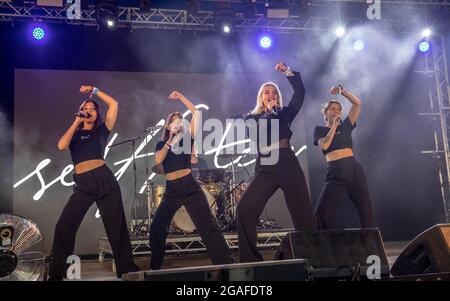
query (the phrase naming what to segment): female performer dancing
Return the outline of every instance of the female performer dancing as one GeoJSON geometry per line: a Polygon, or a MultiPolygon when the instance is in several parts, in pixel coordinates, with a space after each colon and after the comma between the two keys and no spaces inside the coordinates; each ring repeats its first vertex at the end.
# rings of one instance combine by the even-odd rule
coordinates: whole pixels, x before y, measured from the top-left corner
{"type": "Polygon", "coordinates": [[[191,163],[196,163],[196,157],[193,151],[194,143],[199,121],[198,111],[192,103],[179,92],[173,91],[168,98],[172,100],[180,100],[192,113],[192,119],[190,129],[185,132],[182,122],[181,113],[175,112],[168,115],[162,138],[156,145],[155,164],[161,165],[166,179],[166,189],[161,203],[157,209],[150,228],[150,236],[151,258],[150,269],[156,270],[161,268],[163,261],[166,245],[167,230],[176,212],[181,206],[185,207],[207,248],[209,256],[214,264],[223,264],[234,263],[233,257],[223,236],[219,231],[215,220],[211,212],[205,195],[191,173],[191,163]]]}
{"type": "Polygon", "coordinates": [[[56,225],[52,250],[52,259],[49,270],[49,280],[62,280],[66,275],[66,263],[67,257],[73,254],[75,242],[76,233],[89,207],[95,202],[98,206],[115,259],[117,275],[120,279],[122,274],[139,270],[133,261],[130,239],[123,207],[120,187],[114,175],[104,162],[104,153],[108,137],[116,121],[118,106],[117,101],[110,96],[95,87],[81,85],[80,92],[86,94],[97,95],[108,107],[105,122],[102,121],[99,104],[91,99],[83,102],[72,125],[59,140],[58,149],[62,151],[69,148],[75,169],[74,180],[75,184],[74,191],[60,216],[56,225]]]}
{"type": "MultiPolygon", "coordinates": [[[[297,158],[291,148],[289,141],[292,135],[290,127],[293,120],[299,111],[304,101],[305,89],[299,73],[293,72],[283,63],[278,63],[275,68],[286,75],[294,91],[292,98],[288,106],[282,107],[282,98],[277,85],[271,82],[265,83],[261,86],[257,98],[257,105],[248,117],[259,121],[267,118],[269,123],[277,118],[279,126],[279,141],[271,145],[268,149],[278,149],[279,153],[278,161],[273,165],[264,165],[260,163],[263,156],[258,145],[258,155],[255,170],[255,175],[237,206],[237,220],[240,257],[240,262],[262,261],[263,259],[256,246],[257,240],[256,226],[259,217],[269,199],[278,188],[282,189],[294,225],[297,230],[312,230],[316,228],[312,207],[304,175],[297,158]]],[[[267,131],[269,137],[271,129],[269,125],[267,131]]]]}
{"type": "Polygon", "coordinates": [[[341,86],[331,87],[330,94],[340,94],[347,98],[352,104],[352,106],[347,117],[341,123],[342,110],[342,106],[338,101],[332,100],[325,103],[321,111],[326,122],[326,126],[317,126],[314,131],[314,144],[320,147],[326,158],[328,164],[327,173],[324,185],[317,204],[316,213],[320,229],[329,229],[335,227],[335,219],[337,204],[347,190],[358,211],[360,221],[363,228],[374,227],[371,203],[368,186],[364,172],[360,164],[354,157],[352,149],[352,138],[351,133],[356,126],[356,122],[359,116],[361,108],[361,100],[356,97],[346,90],[341,86]]]}

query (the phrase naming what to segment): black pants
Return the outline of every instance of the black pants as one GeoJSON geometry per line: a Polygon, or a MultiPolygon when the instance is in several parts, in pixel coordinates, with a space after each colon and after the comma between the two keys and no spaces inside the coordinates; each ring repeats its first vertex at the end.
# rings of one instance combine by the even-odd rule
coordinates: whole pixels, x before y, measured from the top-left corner
{"type": "Polygon", "coordinates": [[[74,192],[64,208],[55,228],[54,239],[52,249],[52,259],[49,270],[49,275],[53,277],[64,278],[66,275],[66,263],[67,257],[73,254],[75,243],[76,233],[89,207],[95,202],[99,209],[113,253],[116,264],[117,276],[121,277],[122,274],[139,270],[133,261],[131,245],[125,216],[122,201],[120,187],[111,170],[105,165],[81,174],[74,174],[73,178],[76,184],[74,188],[74,192]]]}
{"type": "Polygon", "coordinates": [[[364,172],[358,161],[353,157],[349,157],[338,160],[329,162],[326,179],[317,204],[316,213],[320,229],[329,229],[335,227],[335,222],[337,205],[347,190],[352,201],[356,206],[361,224],[362,228],[369,228],[374,226],[371,202],[368,186],[364,172]]]}
{"type": "Polygon", "coordinates": [[[171,223],[176,212],[181,206],[185,207],[195,226],[207,248],[209,256],[213,264],[222,264],[235,263],[230,250],[222,234],[218,229],[216,221],[212,214],[205,195],[196,181],[193,176],[190,174],[182,178],[166,182],[166,189],[161,203],[157,209],[150,228],[150,236],[151,258],[150,269],[160,269],[162,265],[166,247],[166,240],[169,226],[171,223]]]}
{"type": "Polygon", "coordinates": [[[263,258],[257,249],[257,233],[256,228],[258,220],[267,202],[277,189],[281,188],[284,194],[287,206],[296,230],[315,230],[316,228],[314,216],[305,178],[297,158],[290,148],[282,148],[280,150],[278,163],[274,165],[260,165],[258,158],[254,177],[238,204],[237,209],[237,216],[238,236],[240,255],[240,262],[245,262],[262,261],[263,258]]]}

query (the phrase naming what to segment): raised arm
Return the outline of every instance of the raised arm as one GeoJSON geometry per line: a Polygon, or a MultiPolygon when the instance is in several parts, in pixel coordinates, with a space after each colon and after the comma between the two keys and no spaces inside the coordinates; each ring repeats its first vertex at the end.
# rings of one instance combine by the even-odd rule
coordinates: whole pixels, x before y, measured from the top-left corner
{"type": "Polygon", "coordinates": [[[108,107],[107,114],[106,112],[105,124],[110,132],[113,128],[115,124],[117,118],[118,110],[118,103],[115,99],[104,92],[92,86],[81,86],[80,91],[81,92],[85,94],[91,93],[91,97],[93,95],[97,95],[108,107]]]}
{"type": "Polygon", "coordinates": [[[353,125],[354,125],[359,117],[361,109],[361,104],[362,104],[361,100],[348,91],[345,91],[342,85],[338,85],[340,86],[332,87],[329,93],[334,94],[340,94],[348,99],[352,104],[352,106],[349,112],[348,116],[352,124],[353,125]]]}
{"type": "Polygon", "coordinates": [[[155,157],[155,164],[160,166],[165,159],[171,146],[170,147],[174,134],[171,132],[169,137],[167,141],[165,141],[165,143],[161,149],[156,152],[155,157]]]}
{"type": "Polygon", "coordinates": [[[336,131],[337,128],[339,124],[337,121],[337,119],[341,117],[337,116],[336,116],[330,129],[325,137],[319,139],[318,142],[319,147],[324,150],[327,150],[330,146],[334,138],[336,131]]]}
{"type": "Polygon", "coordinates": [[[60,151],[62,151],[68,149],[69,146],[73,136],[78,126],[83,122],[83,118],[77,116],[72,124],[69,128],[62,136],[58,142],[57,146],[60,151]]]}
{"type": "Polygon", "coordinates": [[[200,113],[197,109],[184,95],[179,92],[175,91],[173,91],[169,96],[168,98],[172,100],[179,100],[190,110],[192,114],[192,118],[190,128],[190,133],[192,138],[195,139],[197,133],[199,128],[199,115],[200,113]]]}
{"type": "Polygon", "coordinates": [[[287,107],[287,113],[291,121],[295,118],[302,106],[304,101],[305,93],[305,88],[299,72],[295,72],[290,70],[285,63],[281,62],[276,65],[276,70],[280,71],[286,75],[294,91],[294,93],[287,107]]]}

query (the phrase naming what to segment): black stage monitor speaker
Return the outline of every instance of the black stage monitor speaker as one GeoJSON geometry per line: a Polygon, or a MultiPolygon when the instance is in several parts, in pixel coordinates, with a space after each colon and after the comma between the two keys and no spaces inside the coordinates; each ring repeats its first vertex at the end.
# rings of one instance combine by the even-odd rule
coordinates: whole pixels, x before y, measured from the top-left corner
{"type": "Polygon", "coordinates": [[[224,279],[223,270],[221,266],[201,266],[199,267],[181,268],[144,271],[129,273],[122,276],[123,280],[128,281],[221,281],[224,279]]]}
{"type": "Polygon", "coordinates": [[[225,276],[227,281],[306,281],[308,278],[307,261],[303,259],[294,259],[290,260],[283,260],[248,263],[233,264],[229,265],[224,265],[225,276]]]}
{"type": "Polygon", "coordinates": [[[423,232],[410,242],[400,254],[393,265],[390,273],[395,276],[414,275],[437,273],[450,273],[450,224],[438,224],[423,232]]]}
{"type": "Polygon", "coordinates": [[[307,260],[311,270],[311,278],[353,278],[361,276],[362,278],[377,279],[382,277],[389,276],[389,268],[388,261],[379,229],[375,228],[368,229],[350,229],[338,230],[304,231],[290,232],[284,238],[275,256],[275,259],[284,259],[303,258],[307,260]]]}
{"type": "Polygon", "coordinates": [[[252,263],[233,264],[185,268],[169,269],[154,271],[144,271],[129,273],[123,276],[123,280],[128,281],[306,281],[308,276],[307,265],[306,260],[302,259],[293,259],[295,260],[258,262],[252,263]]]}

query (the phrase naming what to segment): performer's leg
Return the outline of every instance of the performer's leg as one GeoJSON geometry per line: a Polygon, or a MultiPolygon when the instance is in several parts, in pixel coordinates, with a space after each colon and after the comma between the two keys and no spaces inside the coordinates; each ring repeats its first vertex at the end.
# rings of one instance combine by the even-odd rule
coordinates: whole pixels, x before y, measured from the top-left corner
{"type": "Polygon", "coordinates": [[[86,194],[75,189],[75,191],[69,199],[63,210],[55,227],[52,249],[51,253],[52,257],[49,268],[49,276],[55,279],[61,279],[66,277],[66,261],[68,256],[73,255],[75,243],[76,234],[81,223],[88,209],[94,202],[94,198],[90,195],[86,194]]]}
{"type": "Polygon", "coordinates": [[[240,258],[240,262],[245,262],[262,261],[263,259],[257,248],[257,235],[256,226],[259,218],[265,206],[269,199],[279,187],[275,174],[271,173],[257,172],[238,204],[237,209],[237,219],[238,235],[240,258]]]}
{"type": "Polygon", "coordinates": [[[312,206],[306,182],[304,174],[301,168],[287,168],[285,173],[280,176],[281,180],[280,182],[282,191],[283,191],[288,209],[290,213],[294,226],[296,230],[314,230],[317,228],[312,206]]]}
{"type": "Polygon", "coordinates": [[[100,213],[112,250],[116,265],[116,272],[118,277],[120,278],[122,274],[137,271],[138,269],[133,260],[132,250],[130,238],[123,206],[120,188],[117,183],[117,187],[113,189],[100,200],[97,203],[100,213]]]}
{"type": "Polygon", "coordinates": [[[348,190],[350,197],[354,203],[357,209],[360,220],[361,226],[363,228],[370,228],[375,226],[373,216],[371,200],[368,185],[365,174],[360,164],[355,160],[354,165],[354,169],[355,175],[353,180],[351,184],[349,185],[348,190]]]}
{"type": "Polygon", "coordinates": [[[195,226],[207,248],[209,256],[214,264],[225,264],[234,263],[234,259],[222,233],[218,230],[217,223],[211,212],[208,202],[203,191],[200,190],[186,198],[184,204],[195,226]]]}
{"type": "Polygon", "coordinates": [[[164,257],[166,246],[166,240],[168,232],[169,227],[177,210],[182,206],[182,200],[170,199],[165,196],[157,209],[152,221],[150,228],[150,239],[151,257],[150,268],[154,270],[160,269],[162,265],[164,257]]]}

